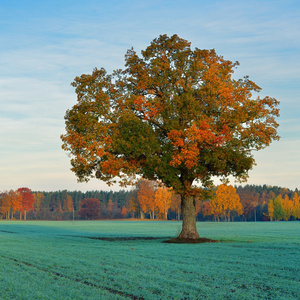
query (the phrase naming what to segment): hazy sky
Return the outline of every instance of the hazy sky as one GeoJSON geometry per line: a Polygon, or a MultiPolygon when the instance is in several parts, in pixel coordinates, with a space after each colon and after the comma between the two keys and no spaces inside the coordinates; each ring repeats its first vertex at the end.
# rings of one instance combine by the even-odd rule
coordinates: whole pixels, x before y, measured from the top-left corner
{"type": "Polygon", "coordinates": [[[0,137],[1,141],[0,156],[0,191],[28,187],[34,190],[108,190],[113,189],[102,182],[93,180],[88,183],[77,183],[76,177],[70,170],[69,157],[61,148],[60,134],[64,133],[64,112],[76,103],[76,94],[70,84],[76,76],[86,73],[91,73],[94,67],[104,67],[110,72],[114,69],[123,68],[125,51],[133,46],[138,53],[160,34],[176,34],[192,43],[192,48],[208,49],[213,48],[226,59],[241,62],[235,76],[242,77],[246,75],[262,88],[261,97],[268,95],[279,100],[281,113],[279,131],[281,141],[272,143],[270,147],[255,154],[257,165],[250,173],[248,183],[276,185],[293,189],[300,188],[300,25],[300,0],[259,0],[255,1],[227,0],[195,0],[171,1],[103,0],[53,0],[49,1],[31,0],[0,0],[0,137]]]}

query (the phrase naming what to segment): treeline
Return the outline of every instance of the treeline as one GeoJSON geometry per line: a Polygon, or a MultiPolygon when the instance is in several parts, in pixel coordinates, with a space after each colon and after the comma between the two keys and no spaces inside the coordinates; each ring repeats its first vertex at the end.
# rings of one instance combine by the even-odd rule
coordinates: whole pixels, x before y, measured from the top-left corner
{"type": "MultiPolygon", "coordinates": [[[[235,187],[238,196],[242,207],[241,213],[233,215],[233,220],[244,221],[261,221],[300,220],[300,194],[298,190],[292,190],[275,186],[262,185],[247,185],[245,186],[241,186],[235,187]]],[[[210,206],[208,204],[213,202],[215,198],[208,200],[201,203],[200,214],[201,220],[211,220],[220,217],[226,220],[226,216],[222,216],[222,214],[215,214],[210,210],[210,206]]]]}
{"type": "Polygon", "coordinates": [[[258,220],[263,221],[298,220],[300,219],[300,193],[297,188],[293,190],[276,186],[270,186],[264,185],[262,186],[256,185],[237,186],[237,193],[239,194],[243,208],[243,217],[245,220],[254,221],[258,220]]]}
{"type": "MultiPolygon", "coordinates": [[[[127,204],[131,193],[123,190],[118,192],[94,191],[83,192],[79,191],[71,191],[63,190],[61,191],[46,192],[44,191],[33,191],[32,193],[34,200],[30,209],[27,210],[27,220],[63,220],[78,219],[82,218],[79,214],[81,208],[81,204],[84,199],[90,199],[94,198],[99,200],[100,212],[95,218],[119,218],[123,207],[127,204]]],[[[9,191],[0,195],[0,217],[8,219],[13,218],[18,219],[22,216],[21,211],[12,196],[18,192],[16,191],[9,191]]]]}
{"type": "MultiPolygon", "coordinates": [[[[80,191],[66,191],[68,190],[50,192],[40,191],[31,191],[27,187],[0,193],[0,218],[7,219],[48,220],[97,219],[143,218],[177,220],[181,220],[180,201],[180,196],[176,195],[169,189],[147,180],[141,180],[137,186],[130,191],[107,192],[103,191],[89,191],[85,193],[80,191]]],[[[233,187],[220,184],[214,191],[207,193],[207,197],[203,199],[196,199],[196,212],[198,221],[253,221],[296,220],[300,219],[299,193],[297,189],[295,191],[285,188],[263,185],[264,186],[250,185],[233,187]]]]}

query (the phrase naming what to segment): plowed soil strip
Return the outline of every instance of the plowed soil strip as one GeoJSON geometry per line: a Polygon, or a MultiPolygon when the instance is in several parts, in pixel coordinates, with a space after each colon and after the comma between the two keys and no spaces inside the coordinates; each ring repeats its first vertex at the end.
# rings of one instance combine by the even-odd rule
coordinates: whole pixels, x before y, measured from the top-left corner
{"type": "Polygon", "coordinates": [[[128,293],[124,292],[111,288],[102,286],[89,282],[86,280],[75,279],[60,273],[44,269],[36,266],[29,263],[17,260],[18,259],[2,256],[0,254],[0,257],[13,261],[18,265],[25,265],[36,269],[53,275],[59,277],[63,278],[89,286],[100,289],[105,290],[113,294],[123,296],[132,299],[140,300],[144,300],[144,298],[128,293]]]}

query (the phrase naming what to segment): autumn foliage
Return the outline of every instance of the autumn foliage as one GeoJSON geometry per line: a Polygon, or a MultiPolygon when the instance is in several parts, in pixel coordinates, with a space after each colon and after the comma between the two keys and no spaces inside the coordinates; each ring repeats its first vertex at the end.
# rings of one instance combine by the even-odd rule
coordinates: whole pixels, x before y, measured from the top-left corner
{"type": "MultiPolygon", "coordinates": [[[[32,192],[29,188],[19,188],[17,191],[17,193],[19,193],[21,200],[19,212],[24,214],[24,220],[26,220],[26,212],[34,209],[34,196],[32,192]]],[[[20,220],[22,215],[23,214],[20,214],[20,220]]]]}
{"type": "Polygon", "coordinates": [[[172,198],[174,193],[173,192],[171,188],[168,188],[164,186],[161,186],[160,188],[159,186],[155,192],[155,200],[158,212],[158,213],[162,218],[167,220],[168,218],[168,212],[171,206],[172,198]]]}
{"type": "MultiPolygon", "coordinates": [[[[295,191],[274,186],[261,186],[247,185],[243,186],[235,187],[236,193],[239,196],[243,211],[241,215],[236,209],[230,210],[230,219],[227,211],[223,210],[226,206],[218,205],[219,210],[213,211],[212,203],[216,200],[216,192],[221,189],[219,185],[204,197],[195,199],[196,209],[196,217],[198,221],[292,221],[300,219],[300,192],[296,189],[295,191]]],[[[142,212],[138,197],[141,185],[140,182],[135,189],[128,191],[121,190],[117,192],[94,191],[85,193],[77,191],[33,192],[34,198],[34,209],[26,212],[26,219],[47,220],[65,220],[88,219],[92,217],[87,215],[81,216],[79,213],[81,200],[91,198],[98,199],[100,203],[100,214],[95,218],[108,219],[133,218],[152,218],[153,216],[150,211],[142,212]]],[[[167,188],[158,182],[152,182],[150,185],[152,189],[152,199],[154,207],[154,219],[181,220],[181,197],[171,189],[167,188]],[[169,203],[169,195],[160,197],[166,191],[171,192],[171,199],[169,203]]],[[[0,193],[0,218],[8,219],[19,218],[24,215],[21,211],[21,197],[18,191],[9,191],[0,193]]]]}
{"type": "Polygon", "coordinates": [[[150,218],[153,219],[155,218],[156,208],[155,194],[154,187],[154,182],[152,182],[148,180],[141,180],[140,184],[139,185],[139,190],[137,195],[137,199],[142,213],[142,218],[145,213],[149,213],[150,214],[150,218]]]}
{"type": "Polygon", "coordinates": [[[229,186],[222,184],[217,188],[215,197],[211,200],[212,213],[214,216],[218,218],[223,213],[226,220],[226,217],[229,221],[230,219],[230,214],[234,212],[235,212],[239,215],[243,215],[243,207],[240,201],[240,197],[239,196],[236,192],[236,190],[233,186],[229,185],[229,186]]]}
{"type": "Polygon", "coordinates": [[[141,217],[144,218],[145,214],[149,214],[151,219],[153,219],[156,217],[162,219],[168,219],[168,212],[172,204],[172,200],[175,200],[174,193],[172,189],[168,188],[163,185],[149,180],[141,179],[137,186],[137,202],[138,203],[134,204],[134,199],[131,200],[132,210],[140,209],[141,217]]]}
{"type": "Polygon", "coordinates": [[[94,219],[98,217],[100,213],[100,202],[98,199],[94,198],[86,198],[81,201],[80,206],[79,215],[84,218],[87,219],[94,219]]]}
{"type": "Polygon", "coordinates": [[[22,219],[22,215],[24,216],[24,220],[26,220],[26,213],[34,209],[34,196],[32,192],[29,188],[20,188],[16,190],[11,190],[5,193],[2,193],[0,200],[1,200],[0,207],[0,213],[1,215],[5,215],[7,219],[14,218],[14,214],[15,212],[19,212],[19,216],[21,220],[22,219]]]}
{"type": "Polygon", "coordinates": [[[300,219],[300,198],[298,194],[294,193],[290,198],[286,193],[284,197],[283,198],[282,195],[278,195],[275,199],[270,199],[268,203],[268,211],[267,215],[270,219],[271,221],[273,220],[278,221],[283,219],[287,221],[292,217],[295,219],[300,219]]]}
{"type": "Polygon", "coordinates": [[[181,196],[182,206],[183,228],[180,237],[184,239],[195,239],[199,238],[196,228],[195,217],[195,197],[201,197],[203,189],[211,186],[213,176],[226,178],[231,175],[244,181],[255,162],[252,152],[269,146],[272,141],[278,139],[276,118],[279,114],[278,101],[272,97],[253,98],[253,94],[260,92],[260,87],[246,76],[242,79],[235,79],[231,76],[238,64],[225,59],[213,50],[192,49],[189,42],[175,35],[171,36],[162,35],[157,38],[138,56],[134,49],[128,50],[125,56],[125,69],[108,74],[105,69],[94,69],[91,75],[84,74],[76,78],[72,84],[76,89],[78,102],[65,114],[66,132],[62,137],[63,149],[71,154],[72,170],[81,182],[95,177],[110,184],[117,181],[122,185],[132,184],[137,174],[148,180],[158,180],[181,196]]]}

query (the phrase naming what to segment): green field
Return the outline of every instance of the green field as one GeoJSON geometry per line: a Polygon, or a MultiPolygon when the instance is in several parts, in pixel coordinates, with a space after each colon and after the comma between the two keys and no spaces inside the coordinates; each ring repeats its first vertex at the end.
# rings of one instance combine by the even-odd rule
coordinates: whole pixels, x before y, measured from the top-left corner
{"type": "Polygon", "coordinates": [[[167,244],[163,241],[178,234],[181,226],[181,222],[145,221],[84,221],[66,222],[30,221],[26,222],[14,221],[0,221],[0,299],[7,299],[286,299],[300,299],[300,222],[215,223],[207,222],[197,224],[201,237],[222,240],[218,243],[194,244],[167,244]]]}

